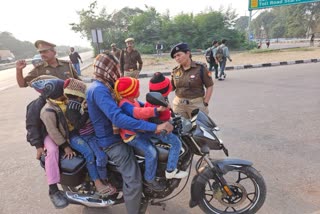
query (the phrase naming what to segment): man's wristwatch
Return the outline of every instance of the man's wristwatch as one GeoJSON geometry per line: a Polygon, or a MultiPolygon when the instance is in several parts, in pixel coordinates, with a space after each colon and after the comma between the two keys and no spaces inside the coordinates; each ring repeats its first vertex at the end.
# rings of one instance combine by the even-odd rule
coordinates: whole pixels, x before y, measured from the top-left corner
{"type": "Polygon", "coordinates": [[[206,108],[208,105],[208,103],[204,102],[203,103],[206,108]]]}

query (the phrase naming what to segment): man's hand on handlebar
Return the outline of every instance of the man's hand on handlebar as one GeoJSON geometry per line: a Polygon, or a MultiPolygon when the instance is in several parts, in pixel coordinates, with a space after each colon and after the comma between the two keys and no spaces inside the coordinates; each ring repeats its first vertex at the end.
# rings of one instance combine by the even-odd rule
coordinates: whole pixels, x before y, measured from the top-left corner
{"type": "Polygon", "coordinates": [[[164,123],[157,125],[157,129],[156,129],[155,133],[160,133],[164,130],[167,132],[165,133],[170,133],[172,132],[174,127],[168,122],[164,122],[164,123]]]}

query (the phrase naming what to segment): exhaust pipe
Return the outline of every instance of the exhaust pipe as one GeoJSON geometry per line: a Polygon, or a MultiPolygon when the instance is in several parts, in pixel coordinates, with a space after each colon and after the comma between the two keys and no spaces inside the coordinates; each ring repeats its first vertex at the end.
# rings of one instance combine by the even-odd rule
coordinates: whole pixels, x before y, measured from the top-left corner
{"type": "Polygon", "coordinates": [[[79,204],[85,205],[85,206],[89,207],[102,208],[110,206],[116,203],[115,202],[115,201],[109,199],[105,200],[92,197],[87,196],[89,195],[74,193],[67,191],[65,194],[67,198],[70,203],[79,204]]]}

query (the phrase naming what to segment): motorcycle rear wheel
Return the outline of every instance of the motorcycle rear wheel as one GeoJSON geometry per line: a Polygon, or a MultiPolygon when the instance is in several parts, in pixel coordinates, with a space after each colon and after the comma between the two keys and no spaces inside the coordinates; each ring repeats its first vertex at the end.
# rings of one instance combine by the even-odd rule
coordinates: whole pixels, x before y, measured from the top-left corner
{"type": "Polygon", "coordinates": [[[227,183],[233,193],[233,197],[229,197],[222,189],[220,185],[213,178],[208,180],[201,190],[202,199],[199,202],[199,206],[201,210],[208,214],[224,214],[237,213],[254,214],[261,208],[264,203],[266,196],[266,186],[265,182],[263,178],[257,170],[250,166],[245,166],[240,168],[236,168],[230,171],[223,176],[227,183]]]}

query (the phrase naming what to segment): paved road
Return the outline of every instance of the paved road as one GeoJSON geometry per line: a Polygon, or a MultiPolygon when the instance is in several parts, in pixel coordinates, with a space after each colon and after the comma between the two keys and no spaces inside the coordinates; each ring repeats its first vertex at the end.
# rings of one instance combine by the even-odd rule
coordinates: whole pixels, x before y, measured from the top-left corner
{"type": "MultiPolygon", "coordinates": [[[[216,82],[213,99],[210,103],[210,114],[221,128],[221,136],[230,152],[230,157],[236,157],[253,161],[255,166],[265,178],[268,189],[267,201],[259,213],[264,214],[306,214],[317,213],[320,209],[320,158],[319,154],[320,146],[319,142],[320,136],[320,100],[319,93],[320,63],[233,71],[228,72],[227,80],[216,82]]],[[[100,209],[95,209],[72,205],[62,210],[55,210],[48,198],[48,192],[43,171],[35,159],[35,150],[25,140],[25,105],[38,95],[30,88],[22,89],[12,87],[0,92],[1,127],[0,134],[0,190],[0,214],[40,213],[55,214],[61,213],[72,214],[113,214],[125,213],[123,205],[110,208],[100,209]]],[[[189,184],[182,194],[167,203],[167,210],[163,211],[158,207],[150,207],[149,212],[153,214],[195,214],[202,213],[198,208],[188,209],[189,195],[189,184]]],[[[147,79],[141,79],[142,95],[147,91],[147,79]]],[[[222,152],[212,152],[212,156],[223,157],[222,152]]]]}

